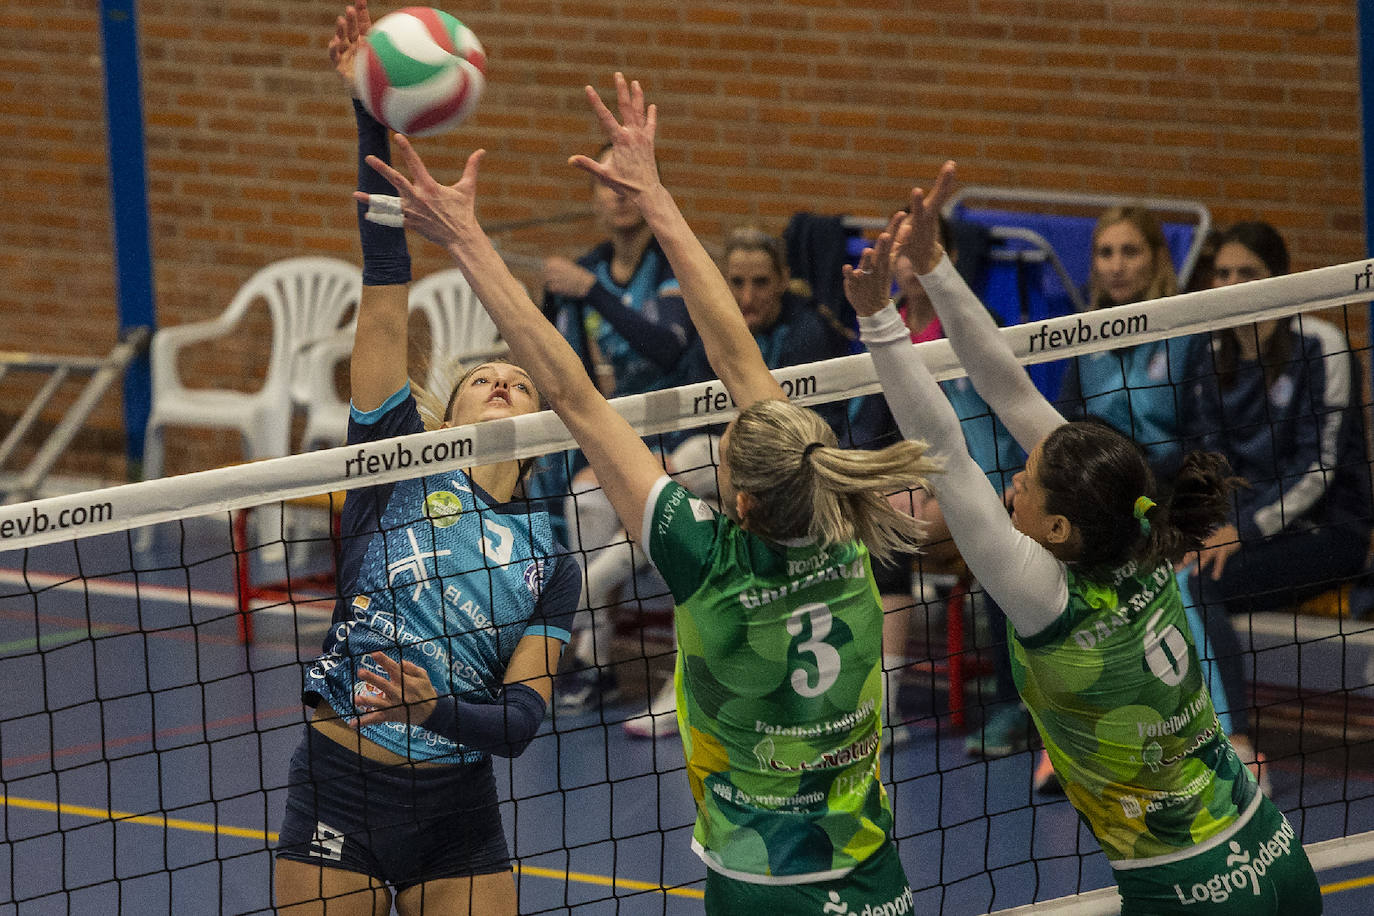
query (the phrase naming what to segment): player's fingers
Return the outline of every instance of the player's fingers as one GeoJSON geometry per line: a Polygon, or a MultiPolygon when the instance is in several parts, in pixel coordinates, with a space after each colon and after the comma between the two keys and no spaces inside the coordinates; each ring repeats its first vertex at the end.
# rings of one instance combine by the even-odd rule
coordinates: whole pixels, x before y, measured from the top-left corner
{"type": "Polygon", "coordinates": [[[884,277],[887,273],[892,249],[893,236],[891,232],[886,231],[881,233],[874,248],[873,269],[884,277]]]}
{"type": "Polygon", "coordinates": [[[412,678],[410,677],[428,679],[428,672],[421,666],[409,660],[405,660],[401,666],[401,672],[403,677],[412,678]]]}
{"type": "Polygon", "coordinates": [[[596,118],[609,136],[614,136],[613,132],[620,126],[615,117],[601,99],[594,87],[588,85],[583,88],[585,94],[596,118]]]}
{"type": "Polygon", "coordinates": [[[477,149],[470,154],[465,164],[463,174],[459,182],[467,186],[475,186],[480,164],[485,155],[485,149],[477,149]]]}
{"type": "Polygon", "coordinates": [[[612,187],[616,187],[617,183],[612,177],[610,171],[602,164],[588,157],[581,155],[576,155],[569,158],[569,164],[587,172],[600,181],[612,187]]]}
{"type": "Polygon", "coordinates": [[[632,93],[630,87],[623,74],[617,71],[614,75],[617,103],[622,123],[626,126],[634,126],[636,121],[635,114],[632,102],[632,93]]]}
{"type": "Polygon", "coordinates": [[[644,126],[646,118],[644,95],[641,85],[637,79],[630,83],[630,106],[636,126],[644,126]]]}
{"type": "Polygon", "coordinates": [[[401,665],[387,654],[381,651],[371,653],[371,657],[387,674],[393,676],[401,673],[402,669],[401,665]]]}
{"type": "Polygon", "coordinates": [[[438,186],[420,156],[409,139],[402,134],[396,132],[393,137],[395,145],[405,163],[407,169],[410,173],[410,179],[398,173],[405,185],[396,185],[399,191],[403,188],[413,195],[417,187],[433,188],[438,186]]]}
{"type": "Polygon", "coordinates": [[[931,206],[938,212],[952,195],[956,182],[957,165],[953,160],[947,160],[942,166],[931,193],[931,206]]]}
{"type": "Polygon", "coordinates": [[[389,696],[393,688],[392,681],[371,670],[360,667],[357,671],[357,679],[385,695],[387,697],[379,697],[376,692],[362,691],[354,699],[359,700],[366,698],[371,705],[381,705],[394,702],[389,696]]]}
{"type": "Polygon", "coordinates": [[[893,213],[884,231],[890,234],[895,238],[903,221],[906,219],[907,215],[905,211],[900,210],[893,213]]]}

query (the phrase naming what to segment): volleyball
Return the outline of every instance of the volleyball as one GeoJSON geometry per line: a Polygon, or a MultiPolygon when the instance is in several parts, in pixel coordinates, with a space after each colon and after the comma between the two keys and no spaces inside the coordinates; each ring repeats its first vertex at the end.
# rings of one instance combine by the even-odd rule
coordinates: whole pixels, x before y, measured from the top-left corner
{"type": "Polygon", "coordinates": [[[485,85],[486,53],[472,31],[451,14],[429,7],[408,7],[383,16],[369,29],[355,59],[355,84],[362,104],[382,125],[408,136],[426,136],[455,127],[475,109],[485,85]]]}

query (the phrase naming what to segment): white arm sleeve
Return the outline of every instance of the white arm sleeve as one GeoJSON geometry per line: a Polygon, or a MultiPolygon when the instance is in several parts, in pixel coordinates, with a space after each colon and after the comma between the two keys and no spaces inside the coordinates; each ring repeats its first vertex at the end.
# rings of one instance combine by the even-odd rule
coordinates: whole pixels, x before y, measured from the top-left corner
{"type": "Polygon", "coordinates": [[[1066,608],[1068,597],[1066,569],[1053,555],[1014,527],[1003,503],[981,469],[969,455],[957,416],[911,343],[907,330],[891,305],[876,315],[860,319],[861,336],[870,351],[886,400],[905,438],[927,441],[930,455],[943,463],[943,473],[932,475],[930,482],[954,540],[968,568],[1004,610],[1019,634],[1032,637],[1056,620],[1066,608]]]}
{"type": "Polygon", "coordinates": [[[931,272],[919,278],[934,306],[944,331],[975,389],[1020,445],[1028,454],[1052,431],[1066,421],[1036,388],[1004,339],[988,311],[969,288],[947,256],[931,272]]]}

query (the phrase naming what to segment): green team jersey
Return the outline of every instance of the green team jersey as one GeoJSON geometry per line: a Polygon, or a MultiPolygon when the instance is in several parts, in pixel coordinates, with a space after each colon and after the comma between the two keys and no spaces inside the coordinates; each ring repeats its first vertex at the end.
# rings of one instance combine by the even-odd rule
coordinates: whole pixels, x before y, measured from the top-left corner
{"type": "Polygon", "coordinates": [[[856,541],[830,547],[777,545],[752,535],[677,484],[663,479],[646,514],[645,537],[650,555],[674,594],[678,650],[675,674],[679,721],[691,789],[697,806],[693,848],[711,869],[733,878],[759,883],[805,883],[840,878],[881,848],[890,835],[893,814],[878,775],[882,685],[881,652],[882,611],[866,548],[856,541]]]}
{"type": "Polygon", "coordinates": [[[1040,731],[1052,763],[1071,800],[1116,868],[1150,867],[1196,851],[1192,848],[1233,827],[1258,792],[1256,781],[1238,759],[1222,731],[1202,675],[1173,571],[1167,563],[1146,570],[1131,562],[1097,582],[1068,571],[1069,603],[1063,615],[1046,630],[1024,639],[1011,632],[1013,669],[1017,686],[1040,731]]]}

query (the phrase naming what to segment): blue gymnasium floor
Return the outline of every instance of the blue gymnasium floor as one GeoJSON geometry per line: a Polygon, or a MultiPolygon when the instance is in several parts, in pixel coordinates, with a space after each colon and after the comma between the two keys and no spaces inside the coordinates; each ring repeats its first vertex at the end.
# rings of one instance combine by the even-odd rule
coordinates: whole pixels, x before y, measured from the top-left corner
{"type": "MultiPolygon", "coordinates": [[[[0,863],[0,914],[235,914],[271,912],[271,849],[281,817],[287,761],[301,733],[297,660],[316,651],[324,612],[295,616],[278,607],[256,613],[257,640],[247,649],[237,641],[228,546],[202,534],[175,549],[170,527],[133,575],[126,536],[0,554],[0,679],[11,688],[0,721],[0,769],[5,795],[0,863]]],[[[522,758],[497,764],[509,838],[520,863],[521,913],[628,914],[699,914],[704,867],[689,850],[692,809],[678,740],[630,740],[601,713],[549,720],[522,758]]],[[[894,800],[900,853],[916,893],[916,913],[979,914],[1106,885],[1109,867],[1067,803],[1031,794],[1029,752],[987,763],[964,756],[963,737],[929,715],[916,721],[914,740],[883,757],[894,800]]],[[[1374,829],[1374,770],[1356,765],[1356,754],[1339,751],[1276,764],[1275,795],[1307,843],[1374,829]]],[[[1374,862],[1321,873],[1328,914],[1367,914],[1374,906],[1374,862]]],[[[628,705],[603,714],[612,723],[637,712],[628,705]]]]}

